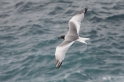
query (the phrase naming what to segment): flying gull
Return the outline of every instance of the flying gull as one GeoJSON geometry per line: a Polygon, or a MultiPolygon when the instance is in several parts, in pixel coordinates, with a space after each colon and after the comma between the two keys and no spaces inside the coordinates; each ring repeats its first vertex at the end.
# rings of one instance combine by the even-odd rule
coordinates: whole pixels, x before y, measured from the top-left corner
{"type": "Polygon", "coordinates": [[[87,8],[82,9],[78,14],[77,14],[70,19],[69,24],[69,30],[66,35],[61,36],[59,37],[65,40],[61,43],[61,44],[56,47],[55,57],[56,63],[56,68],[59,69],[62,64],[62,62],[64,59],[66,51],[67,51],[72,44],[76,41],[77,41],[87,44],[86,41],[87,40],[89,40],[89,38],[83,38],[79,36],[79,32],[81,23],[81,21],[84,17],[84,16],[86,13],[87,12],[87,8]]]}

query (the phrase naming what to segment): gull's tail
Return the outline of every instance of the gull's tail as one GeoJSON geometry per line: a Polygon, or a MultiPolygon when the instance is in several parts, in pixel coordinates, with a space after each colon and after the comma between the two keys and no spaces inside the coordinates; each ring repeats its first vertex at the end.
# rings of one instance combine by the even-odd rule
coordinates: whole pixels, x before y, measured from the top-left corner
{"type": "Polygon", "coordinates": [[[77,41],[87,44],[86,41],[91,39],[89,38],[85,38],[79,37],[77,40],[77,41]]]}

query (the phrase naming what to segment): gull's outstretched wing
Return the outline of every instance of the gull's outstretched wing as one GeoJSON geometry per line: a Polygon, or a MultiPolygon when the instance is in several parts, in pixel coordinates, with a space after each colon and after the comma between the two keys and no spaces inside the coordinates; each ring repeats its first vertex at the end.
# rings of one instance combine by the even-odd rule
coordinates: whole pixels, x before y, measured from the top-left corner
{"type": "Polygon", "coordinates": [[[71,22],[70,20],[69,25],[69,29],[68,34],[73,35],[77,35],[77,27],[74,22],[71,22]]]}
{"type": "Polygon", "coordinates": [[[76,30],[75,31],[77,31],[77,34],[79,34],[80,27],[81,21],[84,17],[85,13],[86,15],[87,9],[88,8],[85,8],[83,9],[77,14],[70,19],[69,24],[69,33],[75,32],[74,31],[74,28],[73,28],[74,26],[76,30]]]}
{"type": "Polygon", "coordinates": [[[69,48],[74,42],[75,41],[68,41],[64,40],[61,44],[57,46],[55,54],[56,66],[56,68],[60,68],[61,65],[63,60],[64,60],[65,54],[66,52],[69,48]]]}

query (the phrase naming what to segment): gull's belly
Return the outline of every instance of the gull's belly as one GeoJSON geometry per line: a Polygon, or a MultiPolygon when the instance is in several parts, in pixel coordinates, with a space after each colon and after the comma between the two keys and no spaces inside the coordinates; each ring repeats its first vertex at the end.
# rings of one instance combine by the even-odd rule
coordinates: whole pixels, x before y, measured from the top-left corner
{"type": "Polygon", "coordinates": [[[79,38],[78,34],[73,34],[69,35],[69,34],[65,36],[65,40],[72,41],[74,41],[78,39],[79,38]]]}

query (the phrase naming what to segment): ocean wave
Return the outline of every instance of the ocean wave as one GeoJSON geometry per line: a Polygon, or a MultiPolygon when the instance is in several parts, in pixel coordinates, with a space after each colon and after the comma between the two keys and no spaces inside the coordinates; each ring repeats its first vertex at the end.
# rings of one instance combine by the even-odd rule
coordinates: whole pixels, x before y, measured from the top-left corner
{"type": "Polygon", "coordinates": [[[52,82],[74,82],[72,81],[80,82],[84,81],[85,82],[123,82],[124,74],[123,66],[124,42],[123,40],[124,36],[124,27],[123,20],[124,16],[123,11],[123,0],[114,1],[110,0],[100,1],[95,0],[91,1],[67,1],[63,0],[47,1],[36,0],[26,1],[22,0],[18,1],[8,0],[10,1],[5,1],[1,0],[0,3],[0,61],[0,81],[3,82],[52,82]],[[63,40],[57,38],[60,36],[67,33],[68,29],[68,22],[74,14],[75,15],[80,9],[84,8],[84,6],[88,8],[88,11],[83,20],[81,25],[80,36],[90,38],[87,45],[77,42],[74,43],[67,52],[64,60],[62,65],[60,69],[56,69],[55,64],[55,52],[56,48],[63,40]]]}
{"type": "Polygon", "coordinates": [[[45,4],[46,6],[47,4],[48,3],[40,2],[31,2],[33,1],[25,2],[21,1],[21,2],[16,3],[14,7],[15,7],[16,10],[17,8],[17,12],[18,14],[23,13],[30,12],[41,11],[45,4]],[[40,3],[42,4],[39,4],[40,3]]]}
{"type": "Polygon", "coordinates": [[[124,17],[124,14],[119,14],[121,15],[116,15],[110,16],[105,19],[107,21],[108,20],[109,22],[109,20],[113,21],[117,20],[115,21],[122,21],[124,17]]]}

